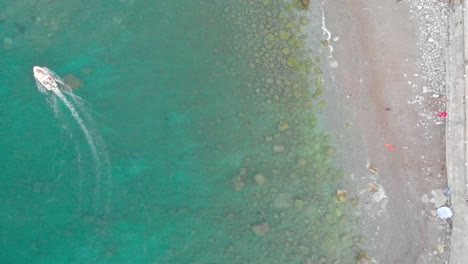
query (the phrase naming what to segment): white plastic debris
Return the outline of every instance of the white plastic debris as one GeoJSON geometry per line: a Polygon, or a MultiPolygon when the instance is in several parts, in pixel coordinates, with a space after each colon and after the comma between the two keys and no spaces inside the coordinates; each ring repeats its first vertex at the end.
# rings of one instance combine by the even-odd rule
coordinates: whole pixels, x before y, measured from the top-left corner
{"type": "Polygon", "coordinates": [[[440,218],[444,219],[448,219],[452,217],[453,215],[453,213],[451,209],[445,206],[444,206],[437,209],[437,214],[440,218]]]}

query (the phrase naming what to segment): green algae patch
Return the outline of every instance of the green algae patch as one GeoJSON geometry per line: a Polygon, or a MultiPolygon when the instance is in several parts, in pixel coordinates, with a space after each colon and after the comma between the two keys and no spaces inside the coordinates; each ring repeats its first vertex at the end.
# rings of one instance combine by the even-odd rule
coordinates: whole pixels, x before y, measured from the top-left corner
{"type": "Polygon", "coordinates": [[[296,27],[297,26],[293,23],[289,23],[285,25],[285,28],[288,29],[292,29],[296,27]]]}
{"type": "Polygon", "coordinates": [[[300,25],[298,25],[296,29],[297,29],[297,32],[302,33],[303,33],[303,27],[300,25]]]}
{"type": "Polygon", "coordinates": [[[299,62],[296,58],[292,57],[288,57],[286,62],[288,66],[292,67],[296,67],[299,63],[299,62]]]}
{"type": "Polygon", "coordinates": [[[326,155],[328,156],[332,156],[334,153],[335,152],[333,148],[332,147],[328,147],[325,152],[326,155]]]}
{"type": "Polygon", "coordinates": [[[290,33],[285,31],[280,31],[279,34],[279,38],[284,41],[288,40],[290,37],[290,33]]]}
{"type": "Polygon", "coordinates": [[[323,95],[324,90],[321,88],[317,88],[315,92],[313,93],[312,97],[313,99],[317,99],[321,96],[323,95]]]}
{"type": "Polygon", "coordinates": [[[282,20],[286,19],[287,15],[287,13],[283,11],[281,11],[280,13],[279,11],[278,17],[281,21],[282,20]]]}
{"type": "Polygon", "coordinates": [[[317,103],[317,105],[318,109],[322,110],[326,107],[326,103],[323,101],[321,101],[317,103]]]}
{"type": "Polygon", "coordinates": [[[316,116],[311,114],[309,117],[310,124],[312,127],[316,127],[318,125],[318,121],[316,117],[314,117],[316,116]]]}
{"type": "Polygon", "coordinates": [[[343,214],[342,209],[338,207],[338,208],[335,209],[335,213],[338,218],[340,218],[343,214]]]}
{"type": "Polygon", "coordinates": [[[295,46],[296,42],[297,41],[295,37],[291,37],[288,42],[289,46],[291,47],[295,46]]]}
{"type": "MultiPolygon", "coordinates": [[[[287,58],[286,63],[289,67],[291,67],[295,69],[299,72],[307,72],[307,66],[303,63],[302,63],[297,59],[294,57],[291,56],[287,58]]],[[[297,76],[305,81],[307,81],[307,77],[301,74],[297,76]]],[[[289,50],[288,51],[289,53],[289,50]]]]}
{"type": "Polygon", "coordinates": [[[270,41],[274,41],[275,40],[275,36],[271,33],[270,32],[267,36],[267,39],[270,41]]]}
{"type": "Polygon", "coordinates": [[[292,3],[286,3],[285,2],[284,7],[287,11],[289,11],[290,14],[293,14],[295,10],[295,6],[297,6],[292,3]]]}
{"type": "Polygon", "coordinates": [[[322,87],[323,83],[323,77],[320,75],[319,75],[316,77],[315,86],[319,88],[322,87]]]}
{"type": "Polygon", "coordinates": [[[304,46],[304,44],[303,40],[297,40],[295,44],[297,48],[303,48],[304,46]]]}

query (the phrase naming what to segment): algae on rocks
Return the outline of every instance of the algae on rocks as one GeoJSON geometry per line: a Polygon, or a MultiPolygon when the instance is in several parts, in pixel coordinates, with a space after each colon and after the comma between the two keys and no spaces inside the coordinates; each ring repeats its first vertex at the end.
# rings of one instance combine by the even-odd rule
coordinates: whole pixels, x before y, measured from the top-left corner
{"type": "Polygon", "coordinates": [[[308,10],[310,7],[310,0],[294,0],[293,3],[296,8],[300,10],[308,10]]]}
{"type": "MultiPolygon", "coordinates": [[[[325,91],[323,69],[318,56],[311,49],[305,28],[314,25],[311,21],[320,18],[303,11],[309,8],[310,2],[299,0],[264,0],[260,1],[245,1],[245,11],[252,14],[251,20],[245,22],[245,36],[247,42],[238,43],[239,51],[248,54],[251,77],[245,87],[252,89],[245,99],[255,101],[255,108],[259,107],[264,112],[273,113],[271,119],[257,121],[262,122],[264,126],[258,128],[257,123],[251,124],[253,133],[262,133],[257,137],[263,150],[243,165],[256,171],[248,177],[235,177],[231,183],[239,190],[236,194],[248,200],[245,204],[253,204],[254,217],[260,221],[251,227],[265,238],[275,237],[278,245],[269,249],[279,248],[281,243],[297,243],[301,241],[310,245],[310,261],[320,263],[321,256],[327,256],[327,261],[333,262],[344,256],[336,256],[336,250],[339,246],[345,254],[346,263],[354,263],[359,252],[353,242],[357,236],[349,227],[352,216],[348,214],[348,207],[351,203],[346,201],[345,194],[341,192],[341,200],[337,200],[337,188],[343,178],[343,172],[336,168],[332,161],[335,151],[331,143],[331,138],[321,128],[320,110],[326,107],[326,101],[321,98],[325,91]],[[333,226],[333,231],[323,226],[318,227],[307,223],[319,223],[325,219],[329,226],[333,226]],[[291,241],[286,241],[280,236],[285,230],[298,233],[287,237],[291,241]],[[320,243],[327,232],[337,232],[324,243],[320,243]],[[262,211],[261,218],[254,215],[258,211],[262,211]],[[271,215],[267,222],[263,214],[271,215]],[[341,242],[340,237],[350,238],[341,242]],[[270,227],[276,227],[266,234],[270,227]]],[[[291,254],[286,249],[284,255],[291,254]]]]}

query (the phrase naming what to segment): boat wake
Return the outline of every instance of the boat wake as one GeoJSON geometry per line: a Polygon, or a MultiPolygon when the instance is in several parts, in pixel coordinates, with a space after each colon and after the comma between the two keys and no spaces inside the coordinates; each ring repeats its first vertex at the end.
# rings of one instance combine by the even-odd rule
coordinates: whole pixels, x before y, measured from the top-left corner
{"type": "Polygon", "coordinates": [[[56,118],[61,121],[62,127],[74,144],[76,162],[80,176],[78,196],[78,203],[81,208],[85,195],[84,185],[90,185],[89,180],[85,175],[85,168],[86,164],[83,163],[83,155],[82,151],[84,148],[80,146],[78,139],[73,133],[71,125],[66,118],[67,114],[61,111],[61,106],[60,101],[66,107],[81,131],[86,141],[93,160],[94,166],[92,172],[94,175],[93,191],[94,195],[92,203],[95,210],[103,214],[102,208],[107,216],[111,211],[112,181],[111,165],[106,146],[96,128],[95,121],[86,109],[86,105],[82,98],[74,94],[71,88],[55,73],[49,69],[44,67],[34,67],[44,71],[47,76],[53,79],[53,84],[41,82],[36,76],[36,85],[39,91],[46,95],[46,99],[53,110],[56,118]]]}
{"type": "MultiPolygon", "coordinates": [[[[323,9],[326,0],[323,0],[320,5],[321,15],[321,25],[322,33],[327,44],[327,46],[329,50],[329,54],[327,58],[329,60],[329,64],[331,68],[335,68],[338,67],[338,63],[333,56],[334,47],[331,44],[331,40],[332,34],[329,30],[326,25],[326,20],[324,8],[323,9]]],[[[339,38],[335,37],[334,41],[339,40],[337,39],[339,38]]]]}

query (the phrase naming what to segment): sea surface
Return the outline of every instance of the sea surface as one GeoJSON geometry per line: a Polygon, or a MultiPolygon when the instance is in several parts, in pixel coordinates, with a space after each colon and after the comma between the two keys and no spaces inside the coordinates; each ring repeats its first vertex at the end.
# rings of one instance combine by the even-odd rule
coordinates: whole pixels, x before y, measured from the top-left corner
{"type": "Polygon", "coordinates": [[[309,10],[304,10],[296,0],[184,1],[175,0],[65,1],[0,1],[0,36],[3,42],[0,50],[0,263],[312,263],[355,263],[362,242],[357,221],[350,212],[356,203],[343,192],[343,173],[334,158],[335,147],[326,127],[322,110],[328,105],[321,97],[327,90],[323,75],[327,68],[328,44],[323,30],[320,1],[313,1],[309,10]],[[34,65],[47,67],[63,79],[73,90],[57,93],[39,90],[31,72],[34,65]]]}

